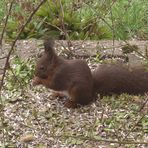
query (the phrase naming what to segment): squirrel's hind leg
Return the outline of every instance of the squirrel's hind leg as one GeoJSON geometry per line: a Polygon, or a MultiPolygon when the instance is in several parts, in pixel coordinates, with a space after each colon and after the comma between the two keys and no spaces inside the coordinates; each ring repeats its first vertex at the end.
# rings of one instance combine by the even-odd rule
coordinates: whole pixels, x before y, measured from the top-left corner
{"type": "Polygon", "coordinates": [[[75,86],[73,86],[73,87],[69,89],[68,94],[69,92],[69,99],[66,100],[65,105],[66,107],[71,108],[77,108],[78,107],[78,103],[80,98],[79,92],[79,88],[75,86]]]}
{"type": "Polygon", "coordinates": [[[74,86],[75,87],[72,87],[69,91],[69,93],[70,99],[69,99],[65,102],[65,106],[69,108],[77,108],[79,103],[80,106],[81,105],[86,105],[90,103],[92,99],[92,97],[91,99],[92,95],[91,92],[87,91],[87,90],[86,88],[74,86]]]}
{"type": "Polygon", "coordinates": [[[77,108],[78,106],[78,104],[70,99],[67,99],[65,102],[64,106],[68,108],[77,108]]]}

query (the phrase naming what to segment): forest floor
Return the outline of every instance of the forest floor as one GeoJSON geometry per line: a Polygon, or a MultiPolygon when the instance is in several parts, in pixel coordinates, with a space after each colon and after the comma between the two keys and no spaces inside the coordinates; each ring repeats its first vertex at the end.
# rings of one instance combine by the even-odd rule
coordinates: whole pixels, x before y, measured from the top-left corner
{"type": "MultiPolygon", "coordinates": [[[[4,110],[3,108],[5,130],[1,129],[5,134],[5,137],[0,131],[0,139],[5,139],[5,143],[6,147],[17,147],[22,148],[26,147],[31,148],[31,147],[40,148],[89,148],[93,147],[96,148],[121,147],[125,148],[130,147],[144,148],[148,147],[148,95],[140,96],[132,96],[125,94],[118,96],[103,97],[101,100],[99,94],[97,100],[86,106],[75,109],[68,109],[63,105],[66,98],[57,98],[53,96],[50,90],[40,86],[32,88],[31,81],[22,90],[22,88],[12,91],[5,89],[9,83],[6,78],[2,94],[4,102],[4,110]]],[[[68,58],[78,58],[85,59],[88,63],[91,69],[96,67],[98,60],[97,56],[102,57],[107,54],[122,55],[122,47],[125,47],[126,43],[117,41],[114,42],[114,47],[112,41],[101,41],[97,42],[89,41],[75,41],[70,48],[72,50],[73,56],[68,58]]],[[[36,60],[37,55],[43,51],[42,41],[36,40],[26,40],[22,41],[18,41],[16,45],[16,49],[12,57],[17,54],[22,60],[26,60],[29,58],[36,60]]],[[[145,62],[143,55],[146,54],[148,47],[148,41],[130,41],[131,44],[137,46],[139,52],[133,52],[125,56],[129,56],[129,64],[140,64],[145,62]]],[[[56,47],[58,54],[62,55],[66,58],[69,51],[67,47],[67,42],[63,41],[56,41],[56,47]]],[[[0,65],[3,69],[5,59],[1,59],[0,61],[0,65]]],[[[1,56],[6,56],[6,50],[3,50],[1,56]]],[[[9,49],[9,45],[6,44],[4,49],[9,49]]],[[[0,147],[2,144],[0,140],[0,147]]]]}

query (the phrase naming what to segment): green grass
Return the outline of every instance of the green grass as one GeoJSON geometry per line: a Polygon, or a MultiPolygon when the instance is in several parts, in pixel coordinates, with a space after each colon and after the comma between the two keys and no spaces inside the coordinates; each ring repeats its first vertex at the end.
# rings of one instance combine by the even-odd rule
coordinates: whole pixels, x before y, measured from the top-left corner
{"type": "MultiPolygon", "coordinates": [[[[62,8],[59,1],[54,1],[48,0],[38,11],[29,25],[25,29],[23,33],[21,34],[20,38],[23,39],[32,37],[39,38],[45,35],[49,35],[55,38],[61,39],[65,39],[66,37],[63,32],[63,24],[70,39],[78,40],[79,39],[88,39],[92,40],[105,39],[112,39],[113,35],[112,32],[114,32],[115,39],[119,39],[124,40],[134,38],[148,39],[148,23],[147,19],[148,15],[148,4],[147,0],[140,1],[138,0],[121,0],[117,1],[112,5],[113,1],[109,0],[102,0],[98,2],[97,0],[93,1],[84,0],[79,2],[68,0],[62,0],[62,8]],[[62,16],[62,9],[63,9],[64,16],[62,16]],[[62,23],[62,18],[64,23],[62,23]]],[[[29,0],[29,7],[24,8],[22,5],[26,4],[27,2],[14,3],[12,14],[9,20],[7,27],[7,36],[14,39],[21,26],[25,21],[35,6],[32,4],[37,4],[37,1],[29,0]]],[[[1,7],[0,10],[0,21],[6,14],[5,7],[1,7]]],[[[0,5],[5,6],[5,1],[1,0],[0,5]]]]}
{"type": "Polygon", "coordinates": [[[5,15],[6,9],[5,1],[3,0],[0,1],[0,7],[1,5],[0,10],[0,21],[2,21],[2,19],[3,19],[5,15]]]}
{"type": "Polygon", "coordinates": [[[31,79],[33,76],[34,68],[33,59],[23,60],[22,61],[19,57],[15,56],[17,57],[14,57],[12,61],[12,65],[10,69],[8,70],[6,80],[7,78],[6,89],[7,89],[11,91],[12,91],[25,88],[27,84],[29,84],[31,79]]]}
{"type": "Polygon", "coordinates": [[[132,0],[131,2],[126,0],[121,0],[115,4],[112,9],[113,13],[113,19],[115,24],[116,32],[115,34],[116,38],[123,39],[128,39],[132,38],[136,36],[142,37],[142,35],[144,36],[148,35],[148,20],[147,22],[148,13],[147,15],[148,9],[148,2],[145,0],[141,1],[137,0],[132,0]]]}
{"type": "Polygon", "coordinates": [[[6,12],[6,8],[5,5],[6,7],[5,2],[6,1],[2,0],[0,2],[0,34],[1,34],[3,27],[2,22],[6,12]]]}

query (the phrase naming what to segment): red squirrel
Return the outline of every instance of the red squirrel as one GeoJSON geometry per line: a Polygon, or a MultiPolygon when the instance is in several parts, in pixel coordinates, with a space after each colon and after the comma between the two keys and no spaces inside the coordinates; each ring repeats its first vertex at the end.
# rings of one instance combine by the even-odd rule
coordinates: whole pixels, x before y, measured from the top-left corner
{"type": "Polygon", "coordinates": [[[89,103],[94,100],[94,96],[98,93],[101,95],[106,95],[126,93],[131,94],[142,94],[148,91],[148,72],[142,67],[129,69],[127,66],[115,64],[103,64],[99,66],[96,70],[92,72],[85,61],[76,59],[72,60],[67,60],[61,57],[56,54],[53,47],[54,45],[54,41],[48,39],[44,41],[44,46],[45,50],[43,54],[39,60],[36,65],[35,72],[35,76],[33,79],[33,85],[38,85],[40,84],[55,91],[59,92],[63,92],[67,94],[69,98],[65,103],[65,107],[73,108],[77,107],[77,104],[85,105],[89,103]]]}
{"type": "Polygon", "coordinates": [[[70,99],[69,99],[65,102],[65,106],[70,107],[68,108],[73,108],[77,107],[77,104],[85,105],[92,101],[93,87],[93,81],[91,71],[86,62],[85,61],[76,59],[77,60],[66,60],[55,53],[53,46],[54,42],[53,40],[47,40],[49,39],[45,40],[44,45],[45,50],[42,56],[37,63],[35,70],[35,76],[33,80],[33,85],[35,85],[42,84],[42,85],[55,91],[62,92],[66,93],[70,99]]]}

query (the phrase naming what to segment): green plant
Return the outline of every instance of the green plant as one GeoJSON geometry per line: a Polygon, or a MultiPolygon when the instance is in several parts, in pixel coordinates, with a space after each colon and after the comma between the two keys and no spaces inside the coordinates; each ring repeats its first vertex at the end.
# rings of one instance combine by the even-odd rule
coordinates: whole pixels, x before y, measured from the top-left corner
{"type": "Polygon", "coordinates": [[[2,32],[3,28],[3,24],[1,23],[5,20],[3,20],[6,12],[6,5],[4,0],[1,0],[0,3],[0,7],[1,5],[0,10],[0,32],[2,32]]]}
{"type": "MultiPolygon", "coordinates": [[[[67,37],[71,39],[88,39],[92,40],[105,39],[112,39],[114,31],[114,35],[115,39],[121,39],[123,40],[138,37],[138,38],[147,39],[148,37],[148,29],[147,25],[148,23],[147,18],[148,4],[146,0],[141,1],[137,0],[122,0],[118,1],[102,0],[98,2],[97,0],[84,0],[80,1],[62,0],[60,5],[60,1],[48,0],[37,12],[32,20],[29,25],[27,25],[20,37],[20,39],[30,38],[32,37],[39,38],[45,35],[48,35],[54,38],[63,39],[67,37]]],[[[34,8],[34,4],[38,1],[31,0],[29,1],[22,1],[14,4],[11,16],[9,19],[6,31],[7,35],[11,38],[15,38],[20,28],[34,8]]],[[[4,8],[0,8],[0,19],[6,14],[4,8]]],[[[2,0],[0,4],[4,5],[6,3],[2,0]]]]}
{"type": "Polygon", "coordinates": [[[16,89],[16,90],[23,87],[26,87],[27,84],[29,84],[31,77],[32,79],[34,69],[34,65],[32,60],[30,60],[24,61],[19,58],[20,57],[15,57],[12,62],[12,65],[8,71],[7,76],[7,81],[6,86],[8,90],[12,90],[16,89]]]}
{"type": "Polygon", "coordinates": [[[54,30],[61,33],[62,30],[64,32],[63,24],[66,30],[69,35],[70,39],[95,39],[110,38],[111,36],[108,27],[103,25],[104,24],[99,23],[99,19],[95,16],[95,13],[94,8],[96,4],[96,0],[94,3],[92,0],[91,5],[92,7],[89,6],[84,0],[83,2],[78,4],[73,1],[74,2],[72,2],[68,0],[64,0],[66,1],[62,1],[62,6],[64,15],[62,19],[62,12],[61,7],[59,2],[49,1],[38,11],[37,16],[42,17],[40,18],[45,18],[46,15],[45,23],[46,21],[46,28],[48,25],[48,32],[52,30],[54,30]],[[62,20],[63,18],[63,22],[62,20]]]}
{"type": "Polygon", "coordinates": [[[138,37],[138,32],[140,32],[140,30],[143,30],[143,34],[148,33],[148,30],[144,29],[147,24],[147,16],[146,16],[148,9],[148,4],[146,0],[141,1],[137,0],[129,0],[131,1],[125,0],[120,0],[119,2],[115,3],[115,4],[112,8],[113,15],[113,19],[115,27],[115,37],[118,39],[127,39],[135,37],[137,35],[138,37]]]}
{"type": "Polygon", "coordinates": [[[4,17],[6,12],[6,4],[4,0],[1,0],[0,3],[0,7],[1,5],[0,10],[0,20],[1,22],[4,17]]]}

